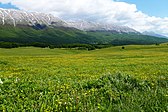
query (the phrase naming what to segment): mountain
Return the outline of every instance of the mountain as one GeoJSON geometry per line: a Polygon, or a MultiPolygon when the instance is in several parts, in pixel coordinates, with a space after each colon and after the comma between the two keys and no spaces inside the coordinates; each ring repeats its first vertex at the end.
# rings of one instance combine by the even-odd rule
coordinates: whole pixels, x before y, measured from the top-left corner
{"type": "Polygon", "coordinates": [[[141,34],[146,35],[153,36],[163,38],[168,38],[168,37],[158,34],[157,34],[153,32],[148,32],[146,31],[141,34]]]}
{"type": "Polygon", "coordinates": [[[14,27],[17,26],[21,25],[34,26],[38,24],[42,25],[51,26],[61,27],[60,26],[68,27],[67,23],[60,19],[50,14],[39,13],[35,12],[28,12],[12,9],[4,9],[0,8],[0,24],[3,25],[13,25],[14,27]]]}
{"type": "Polygon", "coordinates": [[[85,31],[99,31],[99,32],[103,31],[115,33],[133,33],[140,34],[140,33],[133,29],[125,26],[120,26],[113,24],[104,24],[91,22],[83,21],[77,21],[73,22],[69,22],[69,26],[71,26],[78,29],[85,31]]]}
{"type": "Polygon", "coordinates": [[[159,43],[168,42],[168,39],[154,37],[152,36],[143,35],[138,32],[135,30],[128,27],[123,26],[119,26],[111,24],[103,24],[83,21],[73,22],[68,22],[60,19],[50,14],[39,13],[35,12],[27,12],[19,10],[9,9],[0,9],[0,43],[7,42],[12,42],[22,44],[42,43],[54,45],[71,44],[107,44],[118,45],[139,44],[152,44],[159,43]]]}
{"type": "Polygon", "coordinates": [[[66,22],[50,14],[39,13],[35,12],[28,13],[28,12],[18,10],[10,9],[11,10],[4,9],[0,9],[0,24],[5,25],[11,25],[15,26],[24,25],[33,26],[40,25],[38,26],[43,25],[53,27],[73,27],[80,30],[87,31],[108,31],[120,33],[139,33],[133,29],[132,29],[128,27],[123,26],[119,26],[112,24],[104,24],[89,22],[85,21],[71,22],[66,22]]]}

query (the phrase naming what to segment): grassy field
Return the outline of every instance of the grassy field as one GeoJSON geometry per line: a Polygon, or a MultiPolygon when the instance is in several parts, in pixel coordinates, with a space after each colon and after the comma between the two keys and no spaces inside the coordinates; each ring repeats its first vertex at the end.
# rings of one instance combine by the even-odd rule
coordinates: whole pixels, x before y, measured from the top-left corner
{"type": "Polygon", "coordinates": [[[68,49],[51,49],[46,48],[44,49],[27,47],[29,48],[4,49],[0,49],[0,111],[9,112],[29,111],[36,112],[42,111],[47,112],[57,111],[68,112],[168,112],[168,44],[158,46],[154,45],[142,46],[125,46],[125,50],[120,47],[113,47],[99,50],[87,51],[68,49]]]}

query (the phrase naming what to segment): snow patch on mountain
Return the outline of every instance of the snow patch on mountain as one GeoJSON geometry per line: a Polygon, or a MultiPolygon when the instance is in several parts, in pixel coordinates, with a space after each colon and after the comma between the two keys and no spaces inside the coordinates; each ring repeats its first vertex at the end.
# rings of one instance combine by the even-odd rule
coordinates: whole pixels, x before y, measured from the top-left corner
{"type": "Polygon", "coordinates": [[[124,33],[140,33],[135,30],[126,26],[120,26],[113,24],[104,24],[91,22],[83,21],[72,21],[67,23],[69,23],[69,26],[71,26],[81,30],[88,31],[107,31],[111,32],[124,33]]]}
{"type": "Polygon", "coordinates": [[[35,12],[28,12],[19,10],[11,9],[4,9],[0,8],[0,25],[13,25],[14,27],[18,25],[23,25],[36,26],[37,24],[44,25],[52,27],[67,27],[71,28],[72,27],[80,30],[87,31],[105,31],[117,33],[140,33],[135,30],[126,26],[120,26],[112,24],[105,24],[90,22],[85,21],[81,21],[67,22],[56,17],[50,14],[41,13],[35,12]]]}
{"type": "Polygon", "coordinates": [[[44,24],[48,26],[50,25],[61,26],[66,26],[67,24],[67,23],[58,18],[53,16],[54,15],[41,13],[33,12],[28,12],[12,9],[4,9],[0,8],[0,24],[3,25],[7,24],[15,26],[18,25],[30,25],[30,26],[38,24],[44,24]]]}
{"type": "Polygon", "coordinates": [[[160,34],[158,34],[154,32],[148,32],[146,31],[141,34],[145,35],[154,36],[156,37],[163,38],[168,38],[168,37],[160,34]]]}

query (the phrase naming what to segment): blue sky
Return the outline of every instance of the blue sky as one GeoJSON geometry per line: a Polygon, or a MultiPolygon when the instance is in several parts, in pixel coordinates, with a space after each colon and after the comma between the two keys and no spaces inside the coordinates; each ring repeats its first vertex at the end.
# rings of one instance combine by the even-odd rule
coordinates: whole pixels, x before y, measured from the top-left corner
{"type": "Polygon", "coordinates": [[[13,8],[14,9],[18,9],[18,8],[10,3],[4,4],[0,3],[0,8],[10,9],[13,8]]]}
{"type": "Polygon", "coordinates": [[[126,2],[128,3],[132,3],[137,5],[137,9],[138,9],[144,13],[145,13],[151,16],[164,17],[168,17],[168,0],[117,0],[120,1],[126,2]]]}

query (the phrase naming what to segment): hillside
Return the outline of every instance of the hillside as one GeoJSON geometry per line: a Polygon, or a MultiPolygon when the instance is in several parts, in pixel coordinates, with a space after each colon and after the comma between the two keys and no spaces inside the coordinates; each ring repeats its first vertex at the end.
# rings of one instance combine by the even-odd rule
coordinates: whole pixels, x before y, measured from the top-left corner
{"type": "Polygon", "coordinates": [[[121,34],[108,32],[88,32],[89,35],[93,36],[97,39],[101,40],[102,43],[105,43],[109,44],[109,43],[113,45],[128,45],[132,44],[137,45],[145,45],[150,44],[163,43],[168,41],[168,39],[155,37],[153,36],[144,35],[140,34],[134,34],[136,33],[130,34],[125,33],[121,34]]]}
{"type": "Polygon", "coordinates": [[[39,30],[37,30],[33,28],[24,26],[20,27],[6,26],[0,26],[0,41],[6,42],[10,42],[23,43],[29,43],[38,42],[52,44],[62,44],[79,43],[92,43],[97,40],[90,36],[89,38],[84,32],[83,32],[76,29],[64,28],[47,28],[39,30]]]}
{"type": "Polygon", "coordinates": [[[81,31],[77,29],[73,28],[69,28],[61,27],[54,28],[36,29],[32,27],[24,26],[15,27],[8,25],[4,26],[0,26],[0,41],[3,42],[13,42],[17,43],[26,44],[30,43],[30,44],[35,42],[44,43],[55,45],[68,44],[76,43],[85,44],[107,44],[118,45],[137,44],[152,44],[159,43],[168,42],[168,39],[160,38],[149,36],[140,35],[134,34],[120,34],[108,32],[87,32],[81,31]]]}
{"type": "Polygon", "coordinates": [[[154,32],[148,32],[146,31],[141,34],[152,36],[163,38],[168,38],[168,37],[160,34],[158,34],[154,32]]]}
{"type": "Polygon", "coordinates": [[[0,9],[0,46],[5,42],[9,42],[21,44],[25,45],[26,44],[39,43],[51,45],[75,44],[105,44],[118,45],[139,44],[152,44],[159,43],[168,42],[168,39],[160,38],[159,38],[152,36],[143,35],[135,30],[131,28],[124,26],[119,26],[112,24],[103,24],[83,21],[79,22],[67,22],[56,17],[50,14],[46,14],[33,12],[26,12],[19,10],[14,10],[0,9]]]}

